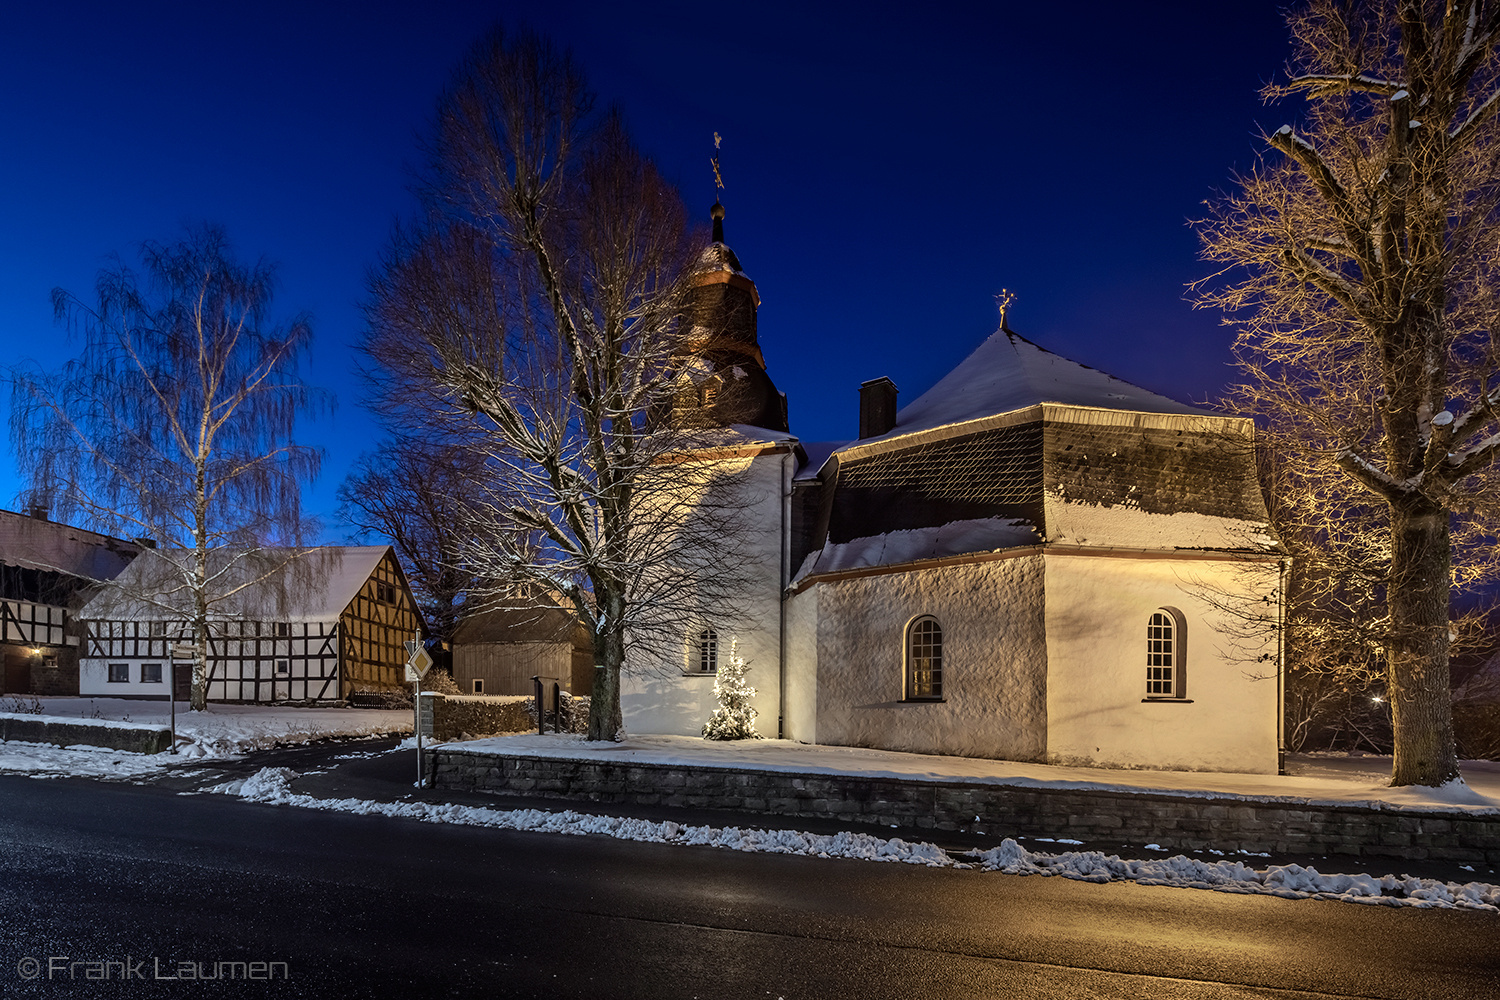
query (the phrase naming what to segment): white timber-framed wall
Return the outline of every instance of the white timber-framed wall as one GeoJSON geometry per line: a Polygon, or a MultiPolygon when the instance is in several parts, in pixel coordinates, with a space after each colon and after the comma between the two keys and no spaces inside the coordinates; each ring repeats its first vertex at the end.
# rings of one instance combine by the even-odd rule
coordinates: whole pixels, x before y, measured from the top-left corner
{"type": "MultiPolygon", "coordinates": [[[[400,565],[389,547],[334,547],[310,580],[298,582],[306,591],[281,616],[232,617],[217,614],[210,624],[207,698],[211,701],[249,703],[309,702],[340,703],[354,693],[403,689],[406,640],[414,638],[421,620],[400,565]]],[[[186,624],[163,609],[140,610],[126,618],[98,617],[101,608],[120,603],[118,598],[95,600],[80,613],[85,629],[79,685],[82,696],[164,699],[173,671],[172,648],[192,639],[186,624]]],[[[178,696],[186,697],[190,681],[191,659],[175,660],[178,696]]]]}

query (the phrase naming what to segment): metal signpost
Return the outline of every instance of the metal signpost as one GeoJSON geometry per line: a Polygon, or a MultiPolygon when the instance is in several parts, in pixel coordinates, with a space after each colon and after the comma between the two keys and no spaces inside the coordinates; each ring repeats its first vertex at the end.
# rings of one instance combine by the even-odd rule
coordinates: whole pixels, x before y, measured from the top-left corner
{"type": "Polygon", "coordinates": [[[424,771],[422,751],[421,711],[421,679],[434,663],[433,659],[427,650],[419,630],[414,640],[409,640],[404,643],[408,655],[405,674],[406,680],[415,683],[414,714],[414,727],[417,743],[417,788],[424,787],[424,771]]]}

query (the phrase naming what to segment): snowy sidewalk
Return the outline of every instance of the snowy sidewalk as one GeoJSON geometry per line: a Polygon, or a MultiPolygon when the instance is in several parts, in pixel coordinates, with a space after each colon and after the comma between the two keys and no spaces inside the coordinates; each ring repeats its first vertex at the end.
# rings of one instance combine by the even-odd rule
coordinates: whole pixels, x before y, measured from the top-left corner
{"type": "Polygon", "coordinates": [[[1463,762],[1465,783],[1436,788],[1389,788],[1390,758],[1373,756],[1289,755],[1288,776],[1089,768],[917,754],[858,748],[808,745],[785,740],[713,741],[681,736],[628,736],[622,743],[590,743],[572,734],[527,734],[439,745],[444,751],[683,766],[698,768],[736,768],[820,775],[851,775],[923,782],[961,781],[1010,786],[1164,794],[1191,797],[1238,798],[1267,802],[1413,809],[1481,814],[1500,813],[1500,763],[1488,761],[1463,762]]]}

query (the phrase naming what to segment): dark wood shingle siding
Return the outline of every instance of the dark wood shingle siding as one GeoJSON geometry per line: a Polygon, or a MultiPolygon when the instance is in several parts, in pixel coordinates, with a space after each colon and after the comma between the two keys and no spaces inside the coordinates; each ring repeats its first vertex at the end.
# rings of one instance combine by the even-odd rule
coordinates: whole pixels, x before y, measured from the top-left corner
{"type": "Polygon", "coordinates": [[[1039,422],[992,429],[839,462],[827,540],[835,544],[896,531],[939,526],[958,520],[1009,518],[1040,522],[1042,499],[1042,430],[1039,422]]]}
{"type": "Polygon", "coordinates": [[[1044,458],[1042,472],[1047,491],[1075,503],[1130,506],[1149,513],[1168,514],[1188,512],[1266,524],[1267,515],[1256,474],[1251,436],[1184,429],[1096,425],[1047,421],[1043,427],[1044,458]]]}

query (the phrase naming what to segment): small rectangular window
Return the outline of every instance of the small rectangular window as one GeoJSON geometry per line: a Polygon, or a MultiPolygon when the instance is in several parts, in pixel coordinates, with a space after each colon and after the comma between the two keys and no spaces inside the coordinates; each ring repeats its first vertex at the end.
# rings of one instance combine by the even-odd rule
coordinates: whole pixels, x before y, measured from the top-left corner
{"type": "Polygon", "coordinates": [[[151,621],[149,624],[149,635],[153,637],[165,636],[166,632],[166,621],[151,621]]]}
{"type": "Polygon", "coordinates": [[[709,627],[701,630],[698,635],[696,665],[699,672],[704,673],[717,673],[717,658],[719,637],[715,629],[709,627]]]}
{"type": "Polygon", "coordinates": [[[145,663],[141,665],[140,678],[142,683],[158,684],[162,682],[162,664],[158,663],[145,663]]]}
{"type": "Polygon", "coordinates": [[[275,623],[274,632],[277,637],[289,637],[291,634],[291,627],[290,623],[284,622],[275,623]]]}
{"type": "Polygon", "coordinates": [[[483,683],[483,679],[477,678],[472,681],[473,694],[479,695],[484,693],[483,683]]]}
{"type": "Polygon", "coordinates": [[[290,672],[290,667],[289,660],[285,659],[279,659],[275,661],[275,673],[279,676],[289,676],[290,672]]]}
{"type": "Polygon", "coordinates": [[[128,664],[122,663],[110,663],[108,666],[108,683],[128,683],[129,679],[129,675],[128,664]]]}

